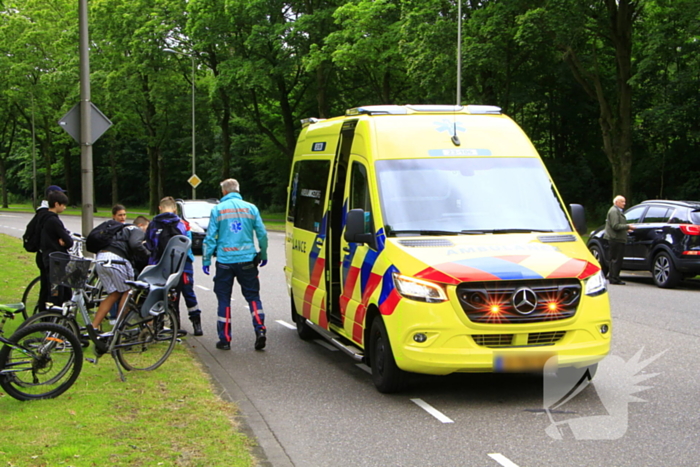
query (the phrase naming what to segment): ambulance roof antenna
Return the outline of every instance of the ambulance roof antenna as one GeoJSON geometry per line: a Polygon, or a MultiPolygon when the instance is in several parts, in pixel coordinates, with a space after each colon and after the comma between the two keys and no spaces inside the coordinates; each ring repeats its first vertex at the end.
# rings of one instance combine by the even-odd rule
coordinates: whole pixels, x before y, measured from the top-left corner
{"type": "Polygon", "coordinates": [[[457,109],[461,104],[461,37],[462,7],[461,9],[462,0],[458,0],[458,20],[457,43],[457,72],[456,95],[456,104],[453,115],[453,125],[454,123],[453,134],[451,140],[455,146],[460,146],[461,143],[457,135],[456,114],[457,109]]]}

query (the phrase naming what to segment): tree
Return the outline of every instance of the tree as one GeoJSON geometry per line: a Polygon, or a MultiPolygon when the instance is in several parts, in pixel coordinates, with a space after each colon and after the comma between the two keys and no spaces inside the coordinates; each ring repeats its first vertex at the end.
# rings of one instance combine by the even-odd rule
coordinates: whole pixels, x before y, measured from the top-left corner
{"type": "Polygon", "coordinates": [[[568,64],[574,76],[586,94],[599,105],[599,120],[604,152],[612,168],[614,193],[631,198],[631,173],[633,161],[632,143],[633,137],[632,79],[634,75],[632,55],[633,33],[640,16],[642,0],[552,0],[547,6],[529,11],[523,22],[525,28],[541,28],[549,32],[564,61],[568,64]]]}

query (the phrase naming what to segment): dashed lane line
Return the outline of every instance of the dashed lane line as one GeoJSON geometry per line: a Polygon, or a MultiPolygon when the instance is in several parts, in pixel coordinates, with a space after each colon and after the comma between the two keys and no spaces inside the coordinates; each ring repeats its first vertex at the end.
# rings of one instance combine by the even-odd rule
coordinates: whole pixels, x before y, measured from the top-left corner
{"type": "Polygon", "coordinates": [[[296,327],[293,325],[282,320],[276,320],[276,322],[285,327],[289,329],[296,330],[296,327]]]}
{"type": "Polygon", "coordinates": [[[454,423],[454,421],[421,399],[409,399],[414,403],[423,409],[431,415],[443,423],[447,424],[448,423],[454,423]]]}
{"type": "Polygon", "coordinates": [[[501,454],[499,453],[492,453],[487,455],[490,457],[502,466],[505,467],[517,467],[519,466],[501,454]]]}

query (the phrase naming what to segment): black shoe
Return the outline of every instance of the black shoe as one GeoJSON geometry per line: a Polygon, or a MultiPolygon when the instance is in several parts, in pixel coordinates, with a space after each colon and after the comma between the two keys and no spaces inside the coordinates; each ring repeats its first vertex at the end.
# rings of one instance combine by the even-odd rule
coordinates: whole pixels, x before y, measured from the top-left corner
{"type": "Polygon", "coordinates": [[[216,348],[222,350],[230,350],[230,343],[225,341],[220,341],[216,343],[216,348]]]}
{"type": "Polygon", "coordinates": [[[261,350],[265,348],[266,342],[266,334],[265,330],[261,330],[256,332],[256,338],[254,346],[255,350],[261,350]]]}
{"type": "Polygon", "coordinates": [[[191,320],[193,328],[193,332],[194,336],[201,336],[203,335],[203,331],[201,325],[201,319],[199,317],[191,319],[191,320]]]}
{"type": "Polygon", "coordinates": [[[626,285],[626,283],[618,279],[614,280],[611,279],[609,282],[614,285],[626,285]]]}

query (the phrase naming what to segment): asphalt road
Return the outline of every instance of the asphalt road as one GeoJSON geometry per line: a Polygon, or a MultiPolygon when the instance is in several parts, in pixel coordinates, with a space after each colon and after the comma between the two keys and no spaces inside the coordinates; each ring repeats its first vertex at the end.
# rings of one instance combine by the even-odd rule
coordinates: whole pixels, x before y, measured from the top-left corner
{"type": "MultiPolygon", "coordinates": [[[[595,382],[567,403],[548,414],[543,411],[543,378],[528,375],[466,374],[443,377],[413,376],[409,388],[399,395],[382,395],[375,390],[366,368],[321,342],[301,342],[291,324],[283,271],[283,233],[270,232],[270,263],[261,270],[262,298],[268,329],[268,347],[261,353],[253,349],[254,336],[248,310],[236,285],[232,304],[234,338],[229,352],[214,349],[216,302],[210,277],[202,275],[198,256],[196,267],[196,289],[203,311],[204,337],[187,339],[227,395],[239,403],[248,431],[255,436],[266,458],[261,464],[276,466],[472,466],[476,467],[623,466],[700,466],[700,360],[696,357],[700,349],[700,282],[686,282],[673,291],[655,288],[648,274],[622,274],[627,286],[614,286],[609,290],[613,313],[613,341],[611,355],[601,363],[595,382]],[[556,431],[551,421],[559,423],[556,431]]],[[[20,237],[30,216],[0,212],[0,232],[20,237]]],[[[80,219],[65,217],[68,228],[79,228],[80,219]]]]}

